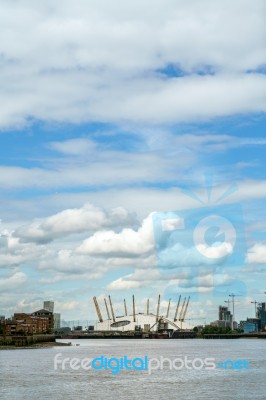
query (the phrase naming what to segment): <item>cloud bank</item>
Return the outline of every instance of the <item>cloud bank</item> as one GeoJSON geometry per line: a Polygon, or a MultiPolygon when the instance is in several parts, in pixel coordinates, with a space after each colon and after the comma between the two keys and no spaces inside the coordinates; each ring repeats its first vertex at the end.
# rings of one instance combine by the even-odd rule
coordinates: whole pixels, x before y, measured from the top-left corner
{"type": "Polygon", "coordinates": [[[62,2],[48,0],[43,4],[32,0],[27,2],[20,1],[12,2],[2,0],[0,25],[1,45],[0,82],[2,90],[0,99],[2,104],[0,126],[6,129],[27,124],[33,120],[64,122],[77,122],[100,121],[120,123],[124,122],[149,124],[206,119],[238,113],[265,111],[266,80],[262,70],[265,65],[265,2],[261,0],[250,1],[242,0],[215,2],[211,0],[196,1],[156,0],[127,2],[116,0],[108,5],[106,1],[80,0],[74,3],[69,0],[62,2]]]}

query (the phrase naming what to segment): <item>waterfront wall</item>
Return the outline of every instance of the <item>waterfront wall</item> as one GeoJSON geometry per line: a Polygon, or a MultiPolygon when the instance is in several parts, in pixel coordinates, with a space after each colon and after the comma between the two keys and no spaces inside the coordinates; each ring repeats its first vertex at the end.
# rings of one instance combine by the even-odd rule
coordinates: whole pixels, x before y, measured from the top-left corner
{"type": "Polygon", "coordinates": [[[45,335],[40,335],[10,336],[0,336],[0,346],[27,346],[32,345],[36,343],[49,342],[55,342],[55,337],[52,333],[51,335],[47,334],[45,335]]]}

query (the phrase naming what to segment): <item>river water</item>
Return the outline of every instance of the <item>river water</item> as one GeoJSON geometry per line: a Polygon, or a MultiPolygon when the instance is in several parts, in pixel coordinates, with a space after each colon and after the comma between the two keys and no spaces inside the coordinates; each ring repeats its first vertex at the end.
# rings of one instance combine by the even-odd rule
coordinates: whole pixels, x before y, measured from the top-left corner
{"type": "MultiPolygon", "coordinates": [[[[30,349],[0,350],[0,398],[13,400],[20,399],[51,399],[55,400],[76,399],[112,399],[116,400],[133,399],[179,399],[188,400],[202,399],[215,400],[266,399],[266,339],[204,340],[129,340],[125,339],[95,340],[72,340],[73,346],[30,349]],[[168,363],[164,364],[164,368],[151,371],[123,370],[114,375],[111,370],[85,370],[81,368],[77,370],[70,369],[69,362],[62,370],[62,364],[58,364],[57,370],[54,369],[54,359],[58,352],[60,360],[67,357],[71,359],[76,358],[114,357],[118,358],[126,356],[130,359],[137,357],[144,357],[160,359],[160,355],[171,360],[176,359],[215,358],[216,369],[206,370],[205,366],[201,369],[174,368],[170,369],[168,363]],[[216,365],[227,360],[245,360],[249,363],[246,369],[232,369],[229,362],[227,370],[216,365]]],[[[196,365],[201,366],[199,360],[196,365]]]]}

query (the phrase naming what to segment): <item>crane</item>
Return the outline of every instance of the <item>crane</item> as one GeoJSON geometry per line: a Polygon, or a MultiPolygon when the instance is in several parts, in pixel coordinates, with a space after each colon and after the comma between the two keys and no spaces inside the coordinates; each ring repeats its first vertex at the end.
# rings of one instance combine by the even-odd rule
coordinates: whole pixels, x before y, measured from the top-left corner
{"type": "Polygon", "coordinates": [[[260,305],[261,303],[255,300],[250,302],[255,305],[255,318],[257,318],[257,304],[260,305]]]}
{"type": "Polygon", "coordinates": [[[233,312],[232,316],[232,320],[231,329],[234,330],[234,326],[235,314],[235,297],[237,296],[242,296],[240,295],[239,295],[232,293],[228,295],[230,296],[228,297],[232,297],[233,312]]]}

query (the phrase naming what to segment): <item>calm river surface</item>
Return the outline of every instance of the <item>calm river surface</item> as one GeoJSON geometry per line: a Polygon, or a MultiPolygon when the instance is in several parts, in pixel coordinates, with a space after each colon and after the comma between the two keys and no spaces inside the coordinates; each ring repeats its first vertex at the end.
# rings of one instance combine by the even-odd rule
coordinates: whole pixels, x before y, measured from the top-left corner
{"type": "Polygon", "coordinates": [[[75,345],[70,347],[57,347],[38,349],[30,349],[6,350],[0,351],[0,398],[13,400],[20,399],[50,399],[55,400],[76,399],[113,399],[117,400],[128,399],[171,399],[193,400],[197,399],[220,400],[229,399],[236,400],[243,399],[247,400],[266,399],[266,339],[212,340],[89,340],[72,340],[75,345]],[[83,359],[103,356],[119,358],[125,356],[129,358],[142,357],[155,358],[166,357],[171,359],[178,358],[193,360],[195,358],[215,358],[216,363],[230,359],[234,361],[239,360],[245,360],[249,362],[249,370],[225,370],[220,367],[210,370],[189,370],[185,368],[178,370],[170,369],[166,365],[163,370],[147,371],[128,371],[124,370],[115,375],[109,370],[71,370],[68,363],[65,370],[60,369],[54,370],[54,358],[57,353],[61,353],[60,360],[66,357],[83,359]]]}

